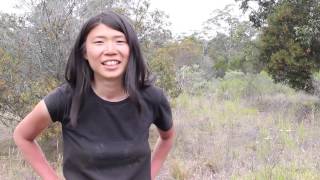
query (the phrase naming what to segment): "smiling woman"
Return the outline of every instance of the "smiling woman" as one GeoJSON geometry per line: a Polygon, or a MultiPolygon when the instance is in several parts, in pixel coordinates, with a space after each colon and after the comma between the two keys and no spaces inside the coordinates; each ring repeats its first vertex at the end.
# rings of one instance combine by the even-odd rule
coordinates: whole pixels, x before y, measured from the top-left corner
{"type": "Polygon", "coordinates": [[[121,32],[115,30],[105,25],[100,24],[91,31],[88,35],[87,39],[85,43],[85,51],[84,56],[88,61],[94,73],[94,79],[95,77],[94,83],[99,77],[100,81],[104,79],[108,81],[113,80],[121,80],[123,78],[123,74],[127,66],[129,57],[129,48],[126,39],[125,35],[121,32]]]}
{"type": "Polygon", "coordinates": [[[174,131],[170,106],[162,90],[154,86],[149,79],[149,74],[142,55],[136,34],[127,18],[112,11],[100,14],[88,20],[83,26],[68,59],[65,75],[66,82],[51,92],[19,123],[14,132],[14,140],[26,159],[40,176],[44,179],[56,180],[59,178],[44,156],[34,139],[53,122],[59,121],[62,125],[63,141],[63,174],[67,180],[86,180],[90,179],[99,180],[145,180],[154,179],[158,173],[173,143],[174,131]],[[148,141],[150,124],[154,124],[158,127],[159,137],[151,158],[151,152],[148,141]]]}

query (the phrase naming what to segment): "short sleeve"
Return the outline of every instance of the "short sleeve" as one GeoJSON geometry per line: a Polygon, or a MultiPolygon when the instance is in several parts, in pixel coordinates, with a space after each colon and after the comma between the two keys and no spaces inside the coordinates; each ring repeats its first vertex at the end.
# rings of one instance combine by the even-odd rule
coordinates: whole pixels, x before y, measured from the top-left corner
{"type": "Polygon", "coordinates": [[[164,131],[165,131],[169,130],[172,126],[173,125],[172,118],[172,113],[170,105],[167,99],[162,91],[161,91],[159,104],[155,105],[157,106],[157,110],[156,117],[154,123],[158,128],[164,131]]]}
{"type": "Polygon", "coordinates": [[[53,122],[60,121],[58,122],[63,122],[65,118],[65,115],[67,111],[68,98],[66,92],[66,87],[64,86],[60,86],[52,91],[46,96],[43,99],[45,103],[49,113],[53,122]]]}

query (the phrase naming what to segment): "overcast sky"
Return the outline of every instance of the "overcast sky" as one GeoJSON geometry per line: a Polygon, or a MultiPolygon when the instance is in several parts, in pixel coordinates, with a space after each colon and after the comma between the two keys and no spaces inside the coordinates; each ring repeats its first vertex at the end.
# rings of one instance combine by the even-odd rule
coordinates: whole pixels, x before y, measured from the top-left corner
{"type": "Polygon", "coordinates": [[[202,29],[202,23],[208,19],[209,19],[211,12],[217,9],[223,9],[226,5],[231,4],[235,4],[235,0],[177,0],[151,0],[151,7],[159,9],[165,11],[169,15],[169,19],[172,24],[171,29],[175,34],[188,33],[198,30],[202,29]]]}
{"type": "MultiPolygon", "coordinates": [[[[175,35],[185,33],[190,33],[202,29],[202,23],[207,20],[210,16],[211,12],[216,9],[223,9],[226,5],[231,4],[235,4],[235,0],[176,0],[150,0],[151,4],[151,8],[156,8],[165,11],[169,16],[169,20],[172,24],[170,29],[175,35]]],[[[13,11],[13,7],[15,3],[20,0],[0,0],[0,11],[8,12],[13,11]]]]}

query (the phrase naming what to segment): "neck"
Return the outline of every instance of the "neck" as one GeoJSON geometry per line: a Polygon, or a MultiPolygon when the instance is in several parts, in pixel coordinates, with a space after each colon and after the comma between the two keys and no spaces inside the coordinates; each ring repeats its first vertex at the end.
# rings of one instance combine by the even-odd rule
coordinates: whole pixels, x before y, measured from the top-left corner
{"type": "Polygon", "coordinates": [[[97,95],[101,98],[105,100],[114,102],[123,100],[124,99],[128,97],[128,95],[125,91],[121,81],[117,80],[99,80],[95,78],[94,82],[92,82],[92,88],[97,95]]]}

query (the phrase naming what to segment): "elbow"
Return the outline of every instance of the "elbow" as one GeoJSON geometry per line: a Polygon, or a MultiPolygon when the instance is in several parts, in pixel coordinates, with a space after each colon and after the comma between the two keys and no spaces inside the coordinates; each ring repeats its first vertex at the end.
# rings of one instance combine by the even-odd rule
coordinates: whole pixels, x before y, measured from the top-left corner
{"type": "Polygon", "coordinates": [[[30,141],[30,142],[34,140],[31,140],[23,136],[23,132],[22,134],[20,127],[19,129],[19,124],[15,129],[13,133],[13,139],[16,145],[18,146],[22,144],[24,143],[22,142],[30,141]]]}
{"type": "Polygon", "coordinates": [[[173,144],[176,134],[174,127],[171,127],[169,130],[165,131],[160,131],[160,138],[164,141],[171,141],[173,144]]]}

